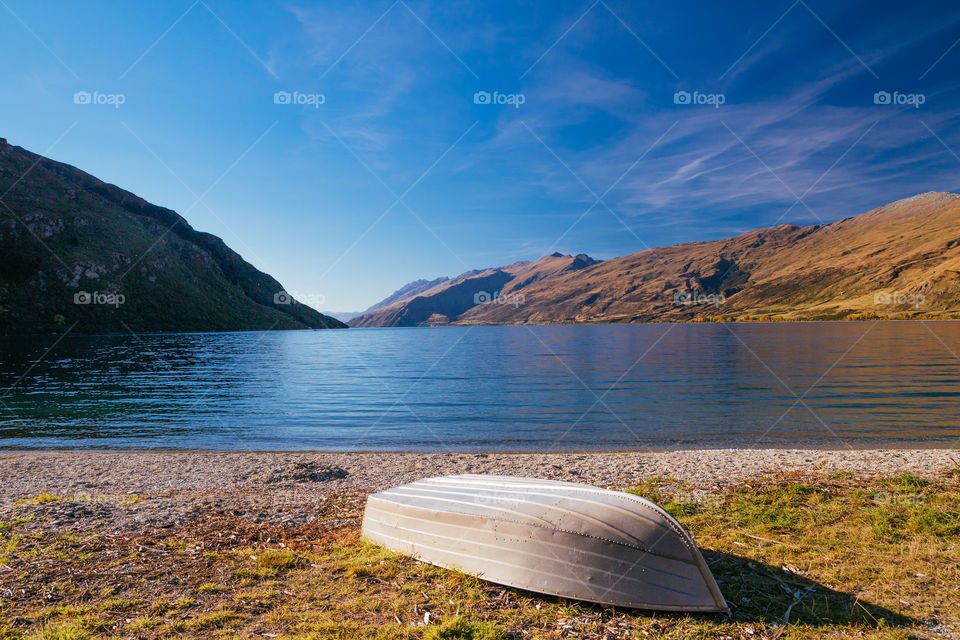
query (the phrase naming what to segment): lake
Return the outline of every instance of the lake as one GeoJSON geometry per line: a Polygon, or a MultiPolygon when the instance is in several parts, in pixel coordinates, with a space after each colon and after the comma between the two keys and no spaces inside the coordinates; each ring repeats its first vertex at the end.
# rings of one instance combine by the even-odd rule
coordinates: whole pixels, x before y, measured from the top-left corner
{"type": "Polygon", "coordinates": [[[960,426],[960,322],[839,322],[835,323],[594,325],[584,326],[398,328],[254,333],[0,337],[0,448],[282,450],[575,450],[692,447],[786,447],[941,446],[957,442],[960,426]]]}

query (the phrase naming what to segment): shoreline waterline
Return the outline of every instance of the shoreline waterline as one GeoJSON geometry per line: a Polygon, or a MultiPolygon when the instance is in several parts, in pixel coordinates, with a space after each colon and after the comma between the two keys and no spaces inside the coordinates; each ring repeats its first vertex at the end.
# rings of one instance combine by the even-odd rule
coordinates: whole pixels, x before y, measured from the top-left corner
{"type": "Polygon", "coordinates": [[[960,461],[960,441],[949,445],[947,441],[921,442],[912,441],[896,442],[859,442],[855,440],[845,447],[834,444],[799,444],[795,446],[731,446],[727,447],[710,445],[699,447],[685,445],[673,447],[667,446],[603,449],[447,449],[366,449],[362,448],[344,449],[275,449],[235,448],[231,449],[175,447],[67,447],[49,446],[0,448],[0,457],[18,454],[54,455],[67,454],[87,455],[176,454],[254,455],[261,454],[316,455],[448,455],[509,456],[532,455],[586,455],[659,454],[681,452],[725,452],[729,453],[746,452],[832,452],[901,451],[953,451],[960,461]]]}

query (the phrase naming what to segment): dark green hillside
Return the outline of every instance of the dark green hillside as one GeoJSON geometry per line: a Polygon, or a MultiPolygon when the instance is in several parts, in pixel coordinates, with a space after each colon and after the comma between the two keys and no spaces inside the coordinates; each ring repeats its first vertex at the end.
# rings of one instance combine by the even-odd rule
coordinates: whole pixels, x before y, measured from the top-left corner
{"type": "Polygon", "coordinates": [[[47,159],[0,140],[0,333],[30,333],[56,331],[75,324],[74,332],[263,330],[268,329],[345,328],[343,323],[280,295],[284,288],[276,280],[254,268],[216,236],[196,231],[176,212],[155,205],[66,164],[47,159]]]}

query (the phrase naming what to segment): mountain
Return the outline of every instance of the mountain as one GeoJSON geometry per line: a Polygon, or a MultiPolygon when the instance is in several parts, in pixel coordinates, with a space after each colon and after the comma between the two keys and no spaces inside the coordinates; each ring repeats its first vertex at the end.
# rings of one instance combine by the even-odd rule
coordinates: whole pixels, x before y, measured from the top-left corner
{"type": "Polygon", "coordinates": [[[384,307],[353,320],[363,326],[388,326],[404,324],[444,324],[599,323],[673,321],[827,320],[873,318],[960,318],[960,194],[929,191],[832,224],[801,227],[789,224],[752,231],[732,238],[653,249],[598,263],[583,256],[549,256],[538,261],[481,272],[502,274],[497,282],[474,281],[479,275],[461,281],[455,299],[462,300],[463,291],[490,291],[490,299],[480,296],[473,305],[451,307],[452,316],[439,309],[446,296],[443,285],[419,297],[384,307]],[[439,315],[423,320],[424,311],[435,308],[439,315]]]}
{"type": "Polygon", "coordinates": [[[484,306],[503,305],[514,292],[542,280],[583,269],[598,262],[586,255],[570,256],[555,253],[533,262],[518,262],[500,268],[469,271],[452,278],[440,278],[415,287],[398,296],[410,286],[404,287],[385,301],[373,306],[370,310],[350,321],[350,326],[358,327],[381,326],[412,326],[446,324],[463,320],[475,310],[484,306]]]}
{"type": "Polygon", "coordinates": [[[0,138],[0,333],[28,333],[57,331],[70,326],[75,332],[206,331],[280,329],[342,328],[346,325],[291,299],[276,280],[256,269],[214,235],[196,231],[176,212],[153,204],[71,166],[31,153],[0,138]]]}
{"type": "Polygon", "coordinates": [[[450,281],[452,279],[445,277],[441,277],[430,281],[423,279],[414,281],[402,287],[386,298],[365,310],[363,313],[370,313],[378,309],[411,299],[428,290],[450,281]]]}
{"type": "Polygon", "coordinates": [[[357,311],[352,312],[348,311],[331,311],[327,310],[322,312],[326,315],[345,323],[349,322],[352,318],[356,317],[362,313],[357,311]]]}

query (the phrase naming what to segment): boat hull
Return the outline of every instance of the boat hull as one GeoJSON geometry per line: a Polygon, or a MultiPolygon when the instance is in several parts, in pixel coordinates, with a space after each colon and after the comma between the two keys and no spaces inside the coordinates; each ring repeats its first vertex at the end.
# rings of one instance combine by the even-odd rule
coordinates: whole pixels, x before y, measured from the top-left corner
{"type": "Polygon", "coordinates": [[[603,604],[655,610],[716,612],[728,610],[714,579],[689,533],[668,513],[656,505],[634,495],[579,484],[500,476],[461,475],[422,480],[369,496],[362,525],[365,538],[428,563],[462,571],[496,583],[551,595],[603,604]]]}

